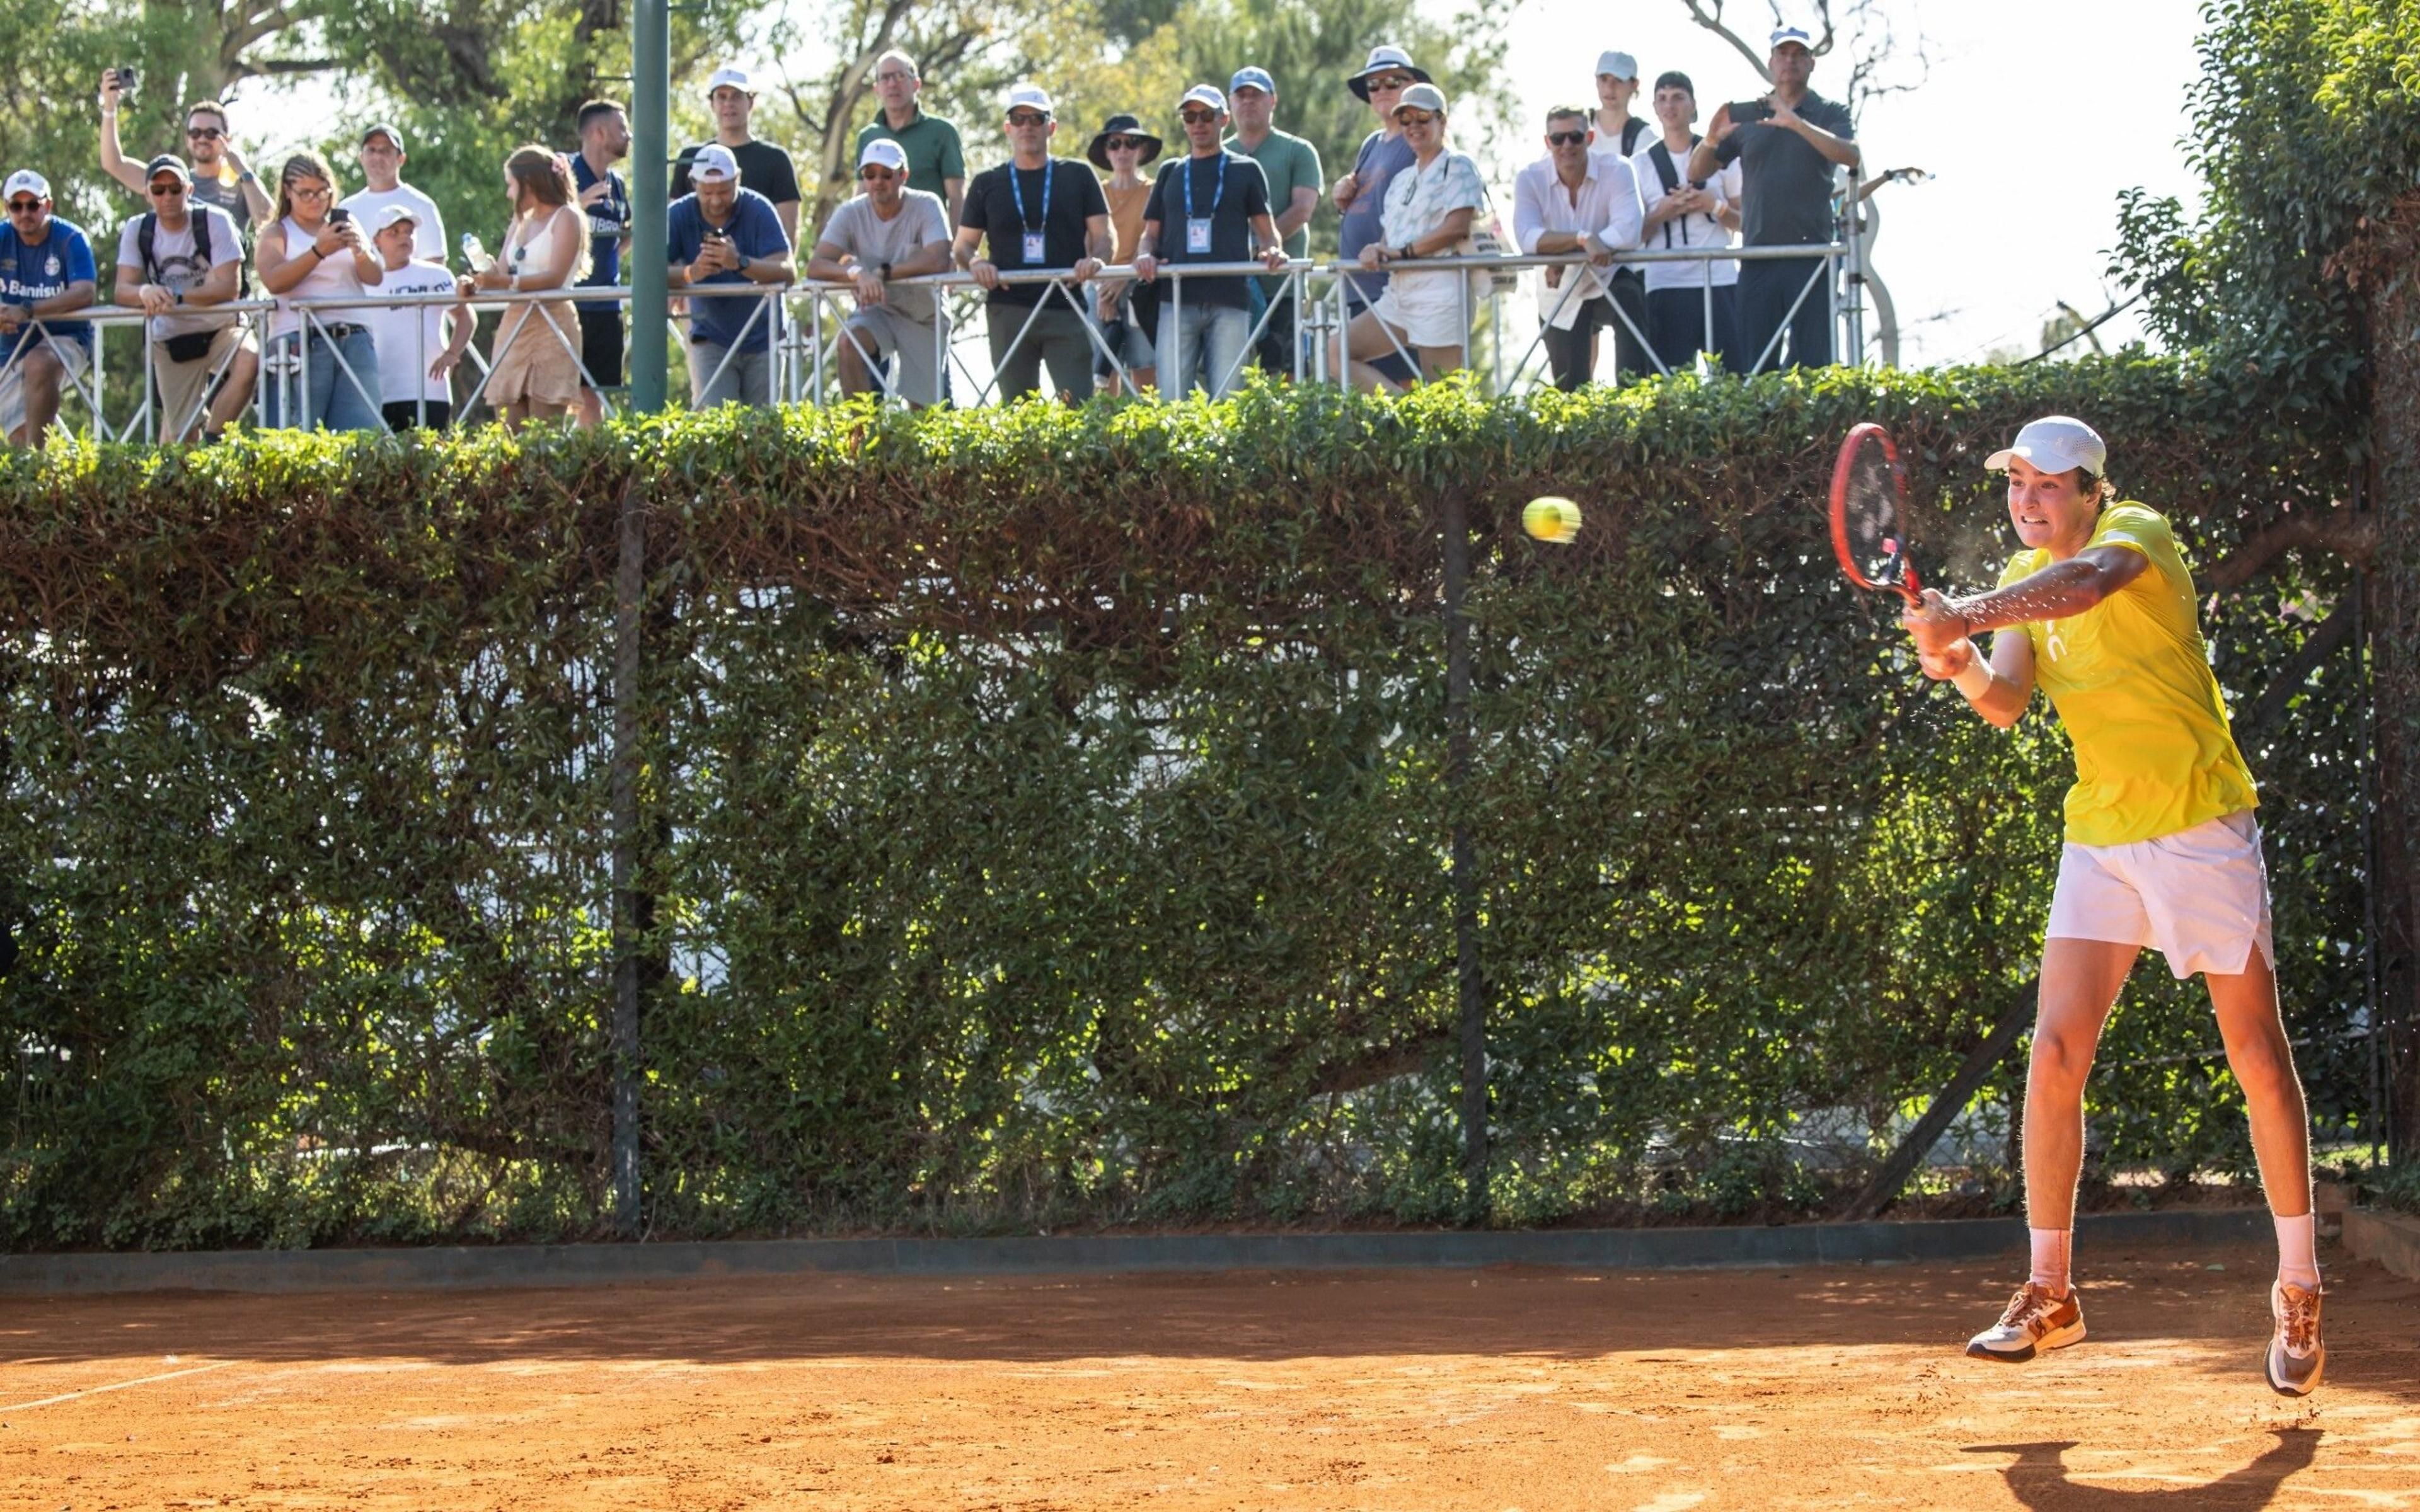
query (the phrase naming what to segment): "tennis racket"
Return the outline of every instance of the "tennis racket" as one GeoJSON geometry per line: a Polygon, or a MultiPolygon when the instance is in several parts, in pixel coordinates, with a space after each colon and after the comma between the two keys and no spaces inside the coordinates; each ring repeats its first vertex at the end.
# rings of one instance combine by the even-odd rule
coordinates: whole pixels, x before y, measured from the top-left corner
{"type": "Polygon", "coordinates": [[[1831,484],[1830,515],[1833,542],[1838,563],[1847,579],[1861,590],[1897,592],[1912,606],[1919,604],[1924,585],[1909,556],[1906,531],[1906,481],[1894,442],[1885,427],[1870,422],[1854,425],[1840,446],[1831,484]]]}

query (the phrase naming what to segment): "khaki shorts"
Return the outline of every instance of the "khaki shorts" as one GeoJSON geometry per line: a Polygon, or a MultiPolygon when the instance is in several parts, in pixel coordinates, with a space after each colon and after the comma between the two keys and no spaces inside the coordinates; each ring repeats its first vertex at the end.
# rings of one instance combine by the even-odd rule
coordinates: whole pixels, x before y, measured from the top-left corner
{"type": "Polygon", "coordinates": [[[188,362],[171,361],[162,341],[152,342],[153,379],[159,396],[158,433],[163,441],[194,440],[205,427],[208,400],[225,376],[222,366],[239,346],[250,346],[249,332],[231,325],[215,332],[206,355],[188,362]]]}
{"type": "Polygon", "coordinates": [[[90,349],[84,343],[70,340],[38,338],[25,347],[22,355],[7,363],[5,372],[0,372],[0,439],[11,438],[24,425],[26,417],[22,378],[23,363],[37,351],[45,351],[62,362],[66,371],[61,382],[61,397],[63,402],[90,368],[90,349]]]}
{"type": "Polygon", "coordinates": [[[2113,846],[2064,845],[2046,936],[2154,947],[2162,951],[2178,980],[2201,972],[2228,976],[2243,973],[2255,946],[2273,969],[2274,958],[2270,901],[2257,818],[2243,810],[2171,835],[2113,846]]]}
{"type": "Polygon", "coordinates": [[[853,340],[873,368],[879,368],[883,362],[896,354],[897,372],[890,386],[896,394],[910,405],[932,406],[939,399],[939,371],[937,350],[937,323],[913,321],[885,305],[860,308],[844,323],[841,340],[853,340]]]}

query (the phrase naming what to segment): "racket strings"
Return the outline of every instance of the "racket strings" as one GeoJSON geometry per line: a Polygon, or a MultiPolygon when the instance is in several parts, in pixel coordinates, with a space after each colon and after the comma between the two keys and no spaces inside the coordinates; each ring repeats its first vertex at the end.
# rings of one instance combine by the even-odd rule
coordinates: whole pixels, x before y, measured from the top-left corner
{"type": "Polygon", "coordinates": [[[1905,563],[1899,513],[1899,488],[1894,468],[1879,440],[1869,440],[1859,446],[1852,464],[1842,512],[1851,553],[1861,575],[1876,586],[1889,586],[1899,581],[1905,563]]]}

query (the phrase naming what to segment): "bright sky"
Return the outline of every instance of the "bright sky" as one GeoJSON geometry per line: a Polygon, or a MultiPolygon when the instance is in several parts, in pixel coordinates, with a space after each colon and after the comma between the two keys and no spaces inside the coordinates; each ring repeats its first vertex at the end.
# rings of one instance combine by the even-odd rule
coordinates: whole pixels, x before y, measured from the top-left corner
{"type": "MultiPolygon", "coordinates": [[[[2102,274],[2116,236],[2118,193],[2137,185],[2194,201],[2196,186],[2180,147],[2187,86],[2196,76],[2196,0],[1887,0],[1890,15],[1929,35],[1935,64],[1922,91],[1874,100],[1859,124],[1867,172],[1915,164],[1938,175],[1931,182],[1879,191],[1884,222],[1872,260],[1900,311],[1905,366],[1976,360],[1996,346],[2032,350],[2060,300],[2093,316],[2115,302],[2102,274]]],[[[1543,136],[1543,111],[1567,99],[1593,104],[1592,63],[1600,50],[1616,47],[1637,56],[1645,83],[1676,67],[1695,81],[1704,116],[1719,102],[1762,93],[1762,84],[1724,40],[1696,25],[1682,0],[1524,0],[1511,23],[1509,64],[1531,141],[1543,136]]],[[[1726,19],[1745,35],[1771,30],[1764,0],[1728,0],[1726,19]]],[[[1819,59],[1813,88],[1836,99],[1846,59],[1819,59]]],[[[2096,332],[2113,347],[2142,333],[2130,310],[2096,332]]],[[[1505,187],[1528,155],[1515,155],[1490,177],[1505,187]]],[[[1812,19],[1806,0],[1781,0],[1793,21],[1812,19]]]]}

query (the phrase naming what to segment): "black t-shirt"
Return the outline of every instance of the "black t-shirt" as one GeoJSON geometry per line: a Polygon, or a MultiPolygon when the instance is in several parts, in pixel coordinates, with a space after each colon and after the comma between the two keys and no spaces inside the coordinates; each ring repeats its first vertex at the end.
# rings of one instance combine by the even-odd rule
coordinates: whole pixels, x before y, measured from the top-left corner
{"type": "MultiPolygon", "coordinates": [[[[1032,268],[1066,269],[1086,255],[1086,220],[1109,213],[1099,180],[1087,163],[1072,160],[1049,159],[1044,168],[1026,170],[1006,162],[978,175],[967,186],[960,225],[986,233],[985,257],[1003,272],[1032,268]],[[1024,256],[1025,233],[1037,230],[1044,237],[1043,256],[1030,264],[1024,256]]],[[[1030,307],[1043,299],[1048,285],[1003,285],[988,294],[988,304],[1030,307]]]]}
{"type": "MultiPolygon", "coordinates": [[[[1224,150],[1218,158],[1199,158],[1188,154],[1165,164],[1157,175],[1143,219],[1160,224],[1153,251],[1161,263],[1234,263],[1251,260],[1255,249],[1250,222],[1255,217],[1271,213],[1265,176],[1256,160],[1224,150]],[[1206,254],[1188,251],[1188,185],[1191,215],[1211,222],[1210,247],[1206,254]]],[[[1186,302],[1249,307],[1250,280],[1240,276],[1185,280],[1182,297],[1186,302]]]]}
{"type": "MultiPolygon", "coordinates": [[[[1744,242],[1748,246],[1826,244],[1833,236],[1832,190],[1835,166],[1794,131],[1766,122],[1739,126],[1714,149],[1718,162],[1726,165],[1735,160],[1743,162],[1742,206],[1744,242]]],[[[1809,124],[1844,139],[1854,139],[1854,127],[1846,108],[1809,92],[1796,107],[1796,114],[1809,124]]]]}
{"type": "MultiPolygon", "coordinates": [[[[740,186],[753,190],[776,206],[799,202],[802,197],[791,157],[784,149],[762,140],[753,140],[731,149],[740,171],[740,186]]],[[[700,144],[684,149],[675,164],[669,198],[676,200],[693,192],[690,170],[695,155],[707,144],[700,144]]]]}

